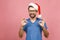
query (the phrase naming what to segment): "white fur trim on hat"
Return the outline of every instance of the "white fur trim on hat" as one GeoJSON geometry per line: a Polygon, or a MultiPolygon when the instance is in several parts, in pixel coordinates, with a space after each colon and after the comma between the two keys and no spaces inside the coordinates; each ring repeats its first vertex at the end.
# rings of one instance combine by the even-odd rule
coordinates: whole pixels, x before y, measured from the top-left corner
{"type": "Polygon", "coordinates": [[[34,3],[30,3],[29,6],[33,6],[36,10],[38,10],[38,6],[34,3]]]}

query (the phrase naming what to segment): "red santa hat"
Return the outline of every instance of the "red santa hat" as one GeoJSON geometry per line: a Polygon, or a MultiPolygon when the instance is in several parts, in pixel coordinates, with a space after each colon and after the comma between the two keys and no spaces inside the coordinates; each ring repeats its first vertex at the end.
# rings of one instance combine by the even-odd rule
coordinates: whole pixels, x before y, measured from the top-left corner
{"type": "Polygon", "coordinates": [[[29,6],[33,6],[38,12],[38,18],[42,18],[40,7],[40,5],[36,3],[30,3],[29,6]]]}

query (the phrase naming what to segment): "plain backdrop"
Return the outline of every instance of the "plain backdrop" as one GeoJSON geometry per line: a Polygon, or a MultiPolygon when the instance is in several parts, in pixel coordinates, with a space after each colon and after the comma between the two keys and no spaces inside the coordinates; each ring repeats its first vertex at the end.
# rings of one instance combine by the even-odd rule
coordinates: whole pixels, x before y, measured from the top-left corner
{"type": "Polygon", "coordinates": [[[34,0],[0,0],[0,40],[25,40],[26,36],[25,33],[22,39],[20,37],[19,39],[18,32],[20,27],[20,23],[22,18],[28,18],[29,17],[27,7],[28,9],[28,4],[31,2],[38,2],[40,4],[41,8],[41,13],[44,20],[46,21],[48,28],[49,34],[50,32],[49,38],[45,38],[43,35],[43,40],[60,40],[60,0],[36,0],[38,1],[34,0]]]}

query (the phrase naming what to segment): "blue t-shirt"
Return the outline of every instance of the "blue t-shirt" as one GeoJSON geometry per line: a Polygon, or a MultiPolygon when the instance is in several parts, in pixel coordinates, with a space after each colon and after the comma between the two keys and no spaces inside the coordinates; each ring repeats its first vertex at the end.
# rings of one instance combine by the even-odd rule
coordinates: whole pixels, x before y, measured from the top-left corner
{"type": "MultiPolygon", "coordinates": [[[[29,18],[27,19],[25,20],[27,20],[27,24],[25,25],[23,29],[26,33],[26,40],[42,40],[42,29],[39,24],[39,20],[40,21],[42,20],[38,18],[35,19],[37,20],[33,23],[31,22],[29,18]]],[[[44,27],[47,29],[46,23],[44,23],[44,27]]]]}

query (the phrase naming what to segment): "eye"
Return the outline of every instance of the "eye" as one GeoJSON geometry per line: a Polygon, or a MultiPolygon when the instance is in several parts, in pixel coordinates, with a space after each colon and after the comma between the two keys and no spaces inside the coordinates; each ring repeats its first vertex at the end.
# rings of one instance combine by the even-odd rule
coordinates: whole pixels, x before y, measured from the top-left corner
{"type": "Polygon", "coordinates": [[[38,12],[35,10],[29,10],[29,12],[38,12]]]}

